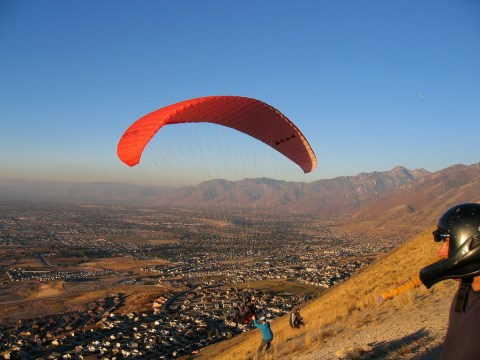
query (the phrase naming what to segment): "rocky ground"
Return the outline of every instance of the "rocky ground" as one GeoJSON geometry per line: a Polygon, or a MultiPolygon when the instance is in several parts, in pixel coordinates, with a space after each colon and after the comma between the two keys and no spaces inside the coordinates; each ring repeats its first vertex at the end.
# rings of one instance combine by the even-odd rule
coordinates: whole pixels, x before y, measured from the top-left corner
{"type": "Polygon", "coordinates": [[[323,344],[317,344],[318,348],[314,346],[306,353],[292,355],[288,360],[369,359],[391,359],[428,360],[439,359],[448,321],[449,308],[456,289],[456,283],[450,283],[437,290],[426,292],[410,304],[403,306],[391,306],[385,303],[365,314],[366,318],[373,316],[376,320],[356,328],[343,328],[337,333],[322,340],[323,344]]]}

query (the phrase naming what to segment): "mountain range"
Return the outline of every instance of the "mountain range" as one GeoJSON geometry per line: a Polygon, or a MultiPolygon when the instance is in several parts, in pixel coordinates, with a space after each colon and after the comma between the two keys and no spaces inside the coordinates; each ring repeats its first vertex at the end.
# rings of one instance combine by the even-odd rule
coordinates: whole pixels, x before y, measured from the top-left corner
{"type": "Polygon", "coordinates": [[[266,178],[246,179],[239,181],[230,181],[219,179],[210,180],[197,185],[179,188],[143,186],[121,183],[62,183],[39,181],[0,181],[0,201],[10,201],[62,202],[86,204],[192,207],[264,208],[301,213],[316,214],[321,217],[337,216],[344,219],[343,224],[349,230],[362,233],[380,232],[396,234],[402,231],[409,236],[417,230],[423,229],[426,222],[431,223],[448,207],[456,203],[469,201],[475,202],[480,200],[480,163],[469,165],[454,165],[435,172],[419,169],[412,170],[399,166],[384,172],[361,173],[355,176],[345,176],[311,182],[290,182],[266,178]]]}

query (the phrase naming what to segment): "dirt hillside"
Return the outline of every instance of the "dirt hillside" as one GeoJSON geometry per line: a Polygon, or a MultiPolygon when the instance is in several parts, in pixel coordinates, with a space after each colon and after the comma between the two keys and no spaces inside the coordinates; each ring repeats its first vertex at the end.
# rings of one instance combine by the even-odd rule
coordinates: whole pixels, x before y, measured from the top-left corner
{"type": "MultiPolygon", "coordinates": [[[[345,282],[330,289],[319,298],[301,308],[302,315],[307,323],[305,328],[293,333],[289,327],[287,318],[281,318],[272,322],[272,328],[275,336],[270,353],[260,358],[269,359],[304,360],[323,359],[437,359],[440,351],[447,324],[448,309],[457,285],[454,281],[440,283],[429,289],[422,286],[381,303],[377,302],[379,294],[402,283],[407,279],[418,274],[419,269],[429,263],[435,258],[438,245],[433,242],[430,229],[412,239],[345,282]]],[[[258,330],[254,330],[237,337],[202,350],[196,357],[202,359],[257,359],[256,350],[262,337],[258,330]]]]}

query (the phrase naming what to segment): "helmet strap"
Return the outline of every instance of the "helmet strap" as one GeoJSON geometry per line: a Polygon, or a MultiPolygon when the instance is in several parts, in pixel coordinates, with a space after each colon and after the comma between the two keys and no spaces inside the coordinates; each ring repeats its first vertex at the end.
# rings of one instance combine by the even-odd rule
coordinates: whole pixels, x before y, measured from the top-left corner
{"type": "Polygon", "coordinates": [[[465,312],[466,307],[469,293],[473,279],[472,277],[467,277],[469,278],[463,278],[461,281],[461,285],[457,294],[457,296],[455,306],[455,312],[465,312]]]}

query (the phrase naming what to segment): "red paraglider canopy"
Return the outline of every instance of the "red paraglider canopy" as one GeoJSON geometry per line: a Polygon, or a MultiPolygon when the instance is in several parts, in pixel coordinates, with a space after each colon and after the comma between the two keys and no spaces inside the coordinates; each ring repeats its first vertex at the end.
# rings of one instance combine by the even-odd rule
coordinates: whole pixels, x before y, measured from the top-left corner
{"type": "Polygon", "coordinates": [[[151,139],[164,125],[171,124],[202,122],[212,123],[232,128],[249,135],[261,141],[275,149],[300,166],[305,173],[311,172],[318,164],[314,153],[305,137],[295,125],[285,116],[273,107],[261,101],[250,98],[235,96],[210,96],[187,100],[161,108],[144,116],[132,124],[125,132],[118,144],[117,153],[120,159],[129,166],[133,166],[139,163],[143,150],[151,139]]]}

